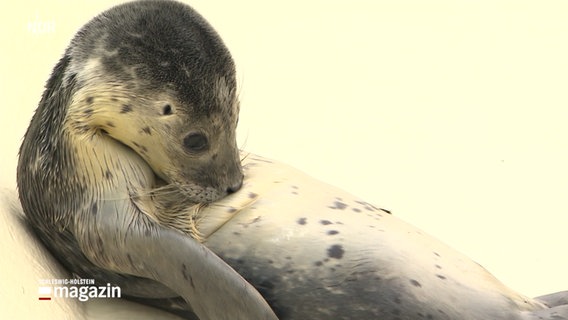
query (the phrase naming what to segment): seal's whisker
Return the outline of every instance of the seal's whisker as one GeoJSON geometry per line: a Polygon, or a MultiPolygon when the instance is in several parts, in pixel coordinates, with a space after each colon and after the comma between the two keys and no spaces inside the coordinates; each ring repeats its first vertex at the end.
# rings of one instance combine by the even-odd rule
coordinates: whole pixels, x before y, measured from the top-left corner
{"type": "Polygon", "coordinates": [[[247,133],[244,140],[242,144],[243,145],[239,147],[239,151],[242,152],[245,150],[248,142],[248,138],[249,136],[248,131],[247,133]]]}
{"type": "Polygon", "coordinates": [[[236,91],[236,99],[240,101],[241,94],[243,90],[244,84],[244,75],[241,74],[238,78],[237,80],[236,91]]]}
{"type": "Polygon", "coordinates": [[[245,161],[251,154],[250,152],[246,152],[246,154],[240,159],[241,163],[245,161]]]}

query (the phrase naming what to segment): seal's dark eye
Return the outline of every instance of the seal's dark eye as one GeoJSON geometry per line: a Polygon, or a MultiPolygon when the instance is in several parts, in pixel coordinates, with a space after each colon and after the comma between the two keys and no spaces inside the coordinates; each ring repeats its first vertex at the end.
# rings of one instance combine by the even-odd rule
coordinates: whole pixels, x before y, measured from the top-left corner
{"type": "Polygon", "coordinates": [[[188,151],[193,152],[200,152],[206,150],[208,147],[208,141],[206,137],[201,133],[190,133],[184,138],[183,142],[184,146],[188,151]]]}
{"type": "Polygon", "coordinates": [[[167,104],[163,106],[162,113],[164,115],[170,115],[174,112],[172,112],[172,108],[171,105],[167,104]]]}

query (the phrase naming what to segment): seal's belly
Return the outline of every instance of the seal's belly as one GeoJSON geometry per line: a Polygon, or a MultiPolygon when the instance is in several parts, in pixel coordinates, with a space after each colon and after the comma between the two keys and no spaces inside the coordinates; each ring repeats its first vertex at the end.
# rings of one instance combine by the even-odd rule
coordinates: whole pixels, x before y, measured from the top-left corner
{"type": "Polygon", "coordinates": [[[251,157],[245,168],[246,181],[239,195],[220,201],[228,211],[236,211],[233,217],[209,237],[205,244],[226,261],[258,289],[269,302],[281,319],[520,319],[522,310],[540,309],[541,305],[508,289],[479,265],[416,228],[399,220],[388,213],[341,190],[318,181],[292,168],[260,158],[251,157]]]}

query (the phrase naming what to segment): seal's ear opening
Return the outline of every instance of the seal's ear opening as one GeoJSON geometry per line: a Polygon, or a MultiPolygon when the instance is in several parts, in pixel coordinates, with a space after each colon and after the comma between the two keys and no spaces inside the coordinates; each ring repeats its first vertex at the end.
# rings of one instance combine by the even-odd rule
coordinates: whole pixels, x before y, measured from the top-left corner
{"type": "Polygon", "coordinates": [[[174,112],[172,106],[169,104],[165,104],[162,108],[162,115],[172,115],[174,112]]]}

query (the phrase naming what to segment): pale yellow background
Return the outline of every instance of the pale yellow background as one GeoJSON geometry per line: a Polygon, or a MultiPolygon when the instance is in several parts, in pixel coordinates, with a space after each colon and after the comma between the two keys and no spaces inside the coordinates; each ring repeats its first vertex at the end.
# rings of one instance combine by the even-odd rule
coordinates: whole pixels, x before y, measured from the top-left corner
{"type": "MultiPolygon", "coordinates": [[[[420,227],[475,259],[513,288],[531,296],[568,289],[568,149],[568,5],[563,1],[419,1],[224,1],[190,1],[215,26],[231,50],[238,67],[242,101],[239,140],[244,149],[287,162],[323,180],[348,190],[420,227]]],[[[2,56],[0,60],[0,186],[14,187],[17,149],[49,75],[75,31],[91,17],[116,2],[99,0],[3,2],[0,9],[2,56]]]]}

